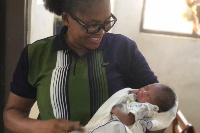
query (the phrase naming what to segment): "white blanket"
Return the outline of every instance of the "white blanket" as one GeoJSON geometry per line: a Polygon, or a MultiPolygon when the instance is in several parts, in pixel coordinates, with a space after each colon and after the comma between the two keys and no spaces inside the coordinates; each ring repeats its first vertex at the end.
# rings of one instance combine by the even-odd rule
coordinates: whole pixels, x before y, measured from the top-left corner
{"type": "Polygon", "coordinates": [[[122,98],[123,99],[127,96],[129,91],[133,89],[130,88],[126,88],[117,92],[110,97],[97,111],[85,127],[85,133],[141,133],[146,132],[142,130],[142,124],[146,124],[150,123],[152,127],[150,130],[151,131],[155,131],[163,129],[169,126],[173,120],[176,116],[176,114],[178,107],[178,102],[177,100],[173,108],[166,112],[158,113],[153,116],[150,121],[146,122],[147,121],[136,121],[131,128],[129,126],[129,128],[119,121],[110,121],[111,116],[110,112],[113,106],[120,103],[122,98]]]}

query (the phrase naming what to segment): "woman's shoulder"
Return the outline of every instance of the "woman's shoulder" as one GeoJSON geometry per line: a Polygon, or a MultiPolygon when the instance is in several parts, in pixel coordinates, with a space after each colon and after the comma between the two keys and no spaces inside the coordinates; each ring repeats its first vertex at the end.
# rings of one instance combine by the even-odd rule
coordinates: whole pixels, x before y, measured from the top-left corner
{"type": "Polygon", "coordinates": [[[105,34],[104,39],[105,40],[110,44],[121,45],[123,44],[123,46],[127,45],[131,45],[134,46],[132,45],[136,46],[136,45],[135,41],[129,38],[124,35],[120,34],[109,33],[105,34]]]}
{"type": "Polygon", "coordinates": [[[132,49],[136,49],[137,47],[136,42],[131,39],[125,36],[120,34],[106,33],[103,38],[101,45],[101,48],[104,49],[110,49],[108,48],[115,49],[119,49],[120,51],[124,49],[124,50],[127,49],[125,50],[132,49]]]}
{"type": "Polygon", "coordinates": [[[50,45],[53,45],[54,41],[54,40],[56,36],[50,36],[45,38],[44,38],[36,41],[29,45],[29,47],[34,48],[39,48],[46,47],[50,45]]]}
{"type": "Polygon", "coordinates": [[[125,40],[135,42],[133,40],[124,35],[120,34],[110,33],[106,33],[105,35],[105,39],[106,38],[113,40],[125,40]]]}
{"type": "Polygon", "coordinates": [[[56,36],[51,36],[49,37],[35,41],[34,43],[28,45],[28,54],[34,56],[38,55],[38,56],[47,52],[53,52],[54,50],[53,51],[54,47],[54,41],[56,36]]]}

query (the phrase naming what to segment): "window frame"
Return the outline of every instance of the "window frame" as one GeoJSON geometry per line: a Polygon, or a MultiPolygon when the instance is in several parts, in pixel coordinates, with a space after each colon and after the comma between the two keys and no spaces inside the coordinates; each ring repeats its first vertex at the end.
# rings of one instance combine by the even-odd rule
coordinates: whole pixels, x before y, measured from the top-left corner
{"type": "Polygon", "coordinates": [[[154,30],[145,29],[143,28],[145,16],[144,12],[145,14],[145,10],[146,0],[144,0],[143,3],[141,18],[140,28],[140,32],[144,33],[153,34],[157,34],[166,35],[173,36],[184,37],[199,38],[200,38],[200,35],[196,34],[194,31],[194,29],[192,34],[179,33],[164,31],[158,30],[160,31],[154,30]]]}

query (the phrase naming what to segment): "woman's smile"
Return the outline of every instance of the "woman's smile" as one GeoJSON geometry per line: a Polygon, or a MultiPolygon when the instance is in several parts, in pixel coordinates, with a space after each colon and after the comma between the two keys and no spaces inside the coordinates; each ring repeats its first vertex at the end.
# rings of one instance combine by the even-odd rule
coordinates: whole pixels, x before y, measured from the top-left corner
{"type": "Polygon", "coordinates": [[[99,45],[102,39],[102,37],[89,37],[89,41],[94,45],[99,45]]]}

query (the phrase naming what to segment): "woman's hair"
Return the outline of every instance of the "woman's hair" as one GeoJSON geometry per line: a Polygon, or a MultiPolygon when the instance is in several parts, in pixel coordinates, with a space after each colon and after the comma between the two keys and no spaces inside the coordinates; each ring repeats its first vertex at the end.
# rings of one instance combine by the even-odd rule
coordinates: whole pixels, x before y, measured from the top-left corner
{"type": "Polygon", "coordinates": [[[96,1],[94,0],[42,0],[44,1],[44,5],[46,9],[53,13],[54,13],[59,16],[64,12],[69,13],[73,13],[77,11],[84,12],[86,8],[90,8],[87,6],[90,6],[91,2],[96,1]]]}
{"type": "Polygon", "coordinates": [[[159,94],[157,101],[157,106],[158,104],[159,110],[160,112],[164,112],[169,110],[174,106],[176,99],[176,95],[175,93],[169,86],[165,85],[161,85],[162,88],[159,94]]]}

